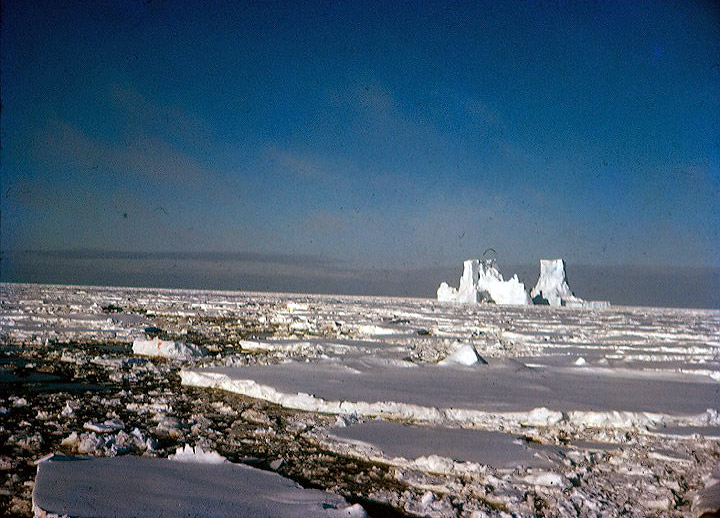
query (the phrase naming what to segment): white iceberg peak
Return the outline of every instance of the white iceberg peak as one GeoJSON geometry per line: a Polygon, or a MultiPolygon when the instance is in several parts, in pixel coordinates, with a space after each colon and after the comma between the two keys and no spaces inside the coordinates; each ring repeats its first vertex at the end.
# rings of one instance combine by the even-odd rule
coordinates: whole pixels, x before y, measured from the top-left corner
{"type": "Polygon", "coordinates": [[[565,270],[565,263],[563,259],[540,259],[540,276],[535,286],[530,293],[530,295],[536,304],[548,304],[552,306],[558,306],[565,305],[568,301],[573,302],[582,303],[582,299],[577,298],[572,292],[567,282],[565,270]]]}
{"type": "Polygon", "coordinates": [[[438,301],[464,303],[493,302],[499,304],[522,305],[528,305],[532,303],[525,289],[524,284],[520,282],[516,274],[506,282],[497,269],[493,259],[485,260],[471,259],[464,261],[464,267],[458,290],[443,282],[437,290],[438,301]]]}
{"type": "Polygon", "coordinates": [[[586,301],[576,296],[571,290],[568,284],[565,269],[566,265],[564,259],[540,259],[540,276],[535,287],[531,290],[530,295],[534,304],[547,304],[554,307],[563,306],[577,306],[593,308],[601,308],[609,306],[609,302],[603,301],[586,301]]]}

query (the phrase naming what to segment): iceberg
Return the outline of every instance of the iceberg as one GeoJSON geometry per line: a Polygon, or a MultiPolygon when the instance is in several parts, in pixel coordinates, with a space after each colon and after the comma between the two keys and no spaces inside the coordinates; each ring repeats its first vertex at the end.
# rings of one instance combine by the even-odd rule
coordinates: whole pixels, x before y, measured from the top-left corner
{"type": "Polygon", "coordinates": [[[583,301],[574,295],[567,282],[565,270],[565,261],[562,259],[540,259],[540,276],[534,288],[531,290],[530,295],[535,304],[544,304],[553,306],[576,305],[580,305],[583,301]]]}
{"type": "Polygon", "coordinates": [[[482,260],[476,259],[464,260],[464,267],[458,288],[456,289],[443,282],[437,290],[437,297],[439,301],[444,302],[469,303],[469,304],[482,302],[512,305],[528,305],[532,302],[524,286],[515,275],[510,279],[505,281],[495,265],[495,259],[482,260]]]}
{"type": "Polygon", "coordinates": [[[530,293],[533,303],[538,304],[543,304],[557,307],[561,306],[582,307],[586,307],[595,309],[608,307],[610,304],[606,301],[586,301],[576,296],[571,290],[568,284],[565,269],[565,261],[562,259],[540,259],[540,276],[535,286],[530,293]]]}

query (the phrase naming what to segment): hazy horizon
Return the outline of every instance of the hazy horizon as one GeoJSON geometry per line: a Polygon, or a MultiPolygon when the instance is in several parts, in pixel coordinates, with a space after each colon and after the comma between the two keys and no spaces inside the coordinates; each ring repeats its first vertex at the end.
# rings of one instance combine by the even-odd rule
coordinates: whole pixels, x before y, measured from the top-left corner
{"type": "MultiPolygon", "coordinates": [[[[438,285],[444,281],[457,287],[462,270],[462,263],[424,267],[360,269],[327,258],[246,253],[153,253],[86,250],[38,251],[3,252],[0,262],[0,277],[3,281],[53,284],[248,291],[260,291],[317,294],[400,296],[434,298],[438,285]]],[[[720,309],[720,268],[704,267],[653,267],[633,265],[595,265],[567,264],[568,283],[576,295],[587,300],[608,300],[614,305],[720,309]]],[[[498,263],[498,268],[506,279],[516,273],[529,292],[539,277],[539,264],[513,265],[498,263]]]]}

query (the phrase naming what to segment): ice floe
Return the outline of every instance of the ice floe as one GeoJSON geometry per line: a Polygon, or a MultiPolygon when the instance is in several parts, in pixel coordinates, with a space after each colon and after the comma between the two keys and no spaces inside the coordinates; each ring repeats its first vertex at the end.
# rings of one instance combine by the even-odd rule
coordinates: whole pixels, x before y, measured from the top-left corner
{"type": "Polygon", "coordinates": [[[551,425],[563,421],[579,426],[637,427],[661,424],[712,425],[717,421],[717,384],[699,379],[688,380],[675,376],[630,373],[626,371],[608,372],[603,376],[594,375],[593,370],[560,369],[520,369],[516,363],[496,360],[482,368],[482,376],[475,370],[451,368],[447,365],[429,365],[413,369],[357,364],[350,371],[334,362],[290,362],[271,366],[225,367],[185,370],[179,374],[185,385],[218,388],[266,400],[295,409],[372,417],[385,416],[435,423],[455,423],[475,426],[491,422],[509,422],[551,425]]]}
{"type": "Polygon", "coordinates": [[[407,466],[417,459],[435,456],[453,461],[486,465],[498,468],[513,469],[521,465],[529,467],[549,467],[553,464],[547,459],[556,453],[551,449],[535,446],[524,441],[515,435],[496,431],[474,430],[454,428],[419,426],[384,420],[376,420],[332,429],[329,434],[327,440],[333,441],[333,448],[347,454],[362,454],[369,459],[377,458],[407,466]]]}
{"type": "Polygon", "coordinates": [[[257,518],[310,517],[342,517],[361,518],[367,516],[361,506],[348,504],[342,497],[317,490],[303,489],[293,482],[276,474],[242,465],[229,463],[187,462],[141,457],[95,458],[54,455],[38,463],[36,480],[33,492],[33,507],[36,517],[57,516],[106,518],[121,516],[131,516],[139,518],[163,516],[201,516],[205,517],[250,516],[257,518]]]}
{"type": "Polygon", "coordinates": [[[132,349],[135,354],[146,356],[170,358],[174,359],[187,360],[200,357],[204,355],[203,349],[194,345],[172,340],[161,340],[158,336],[149,340],[135,339],[133,343],[132,349]]]}

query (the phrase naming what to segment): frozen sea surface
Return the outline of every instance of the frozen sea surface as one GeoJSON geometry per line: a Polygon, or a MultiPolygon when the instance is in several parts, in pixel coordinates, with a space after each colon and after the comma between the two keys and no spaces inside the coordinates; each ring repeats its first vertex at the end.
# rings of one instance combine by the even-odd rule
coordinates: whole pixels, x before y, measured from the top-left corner
{"type": "Polygon", "coordinates": [[[120,517],[152,518],[162,516],[189,517],[212,517],[245,516],[258,518],[327,517],[362,517],[366,514],[357,506],[350,506],[342,497],[315,490],[307,490],[276,474],[239,464],[184,462],[143,457],[96,458],[63,456],[59,455],[40,462],[32,501],[37,514],[47,513],[62,516],[103,518],[120,517]]]}
{"type": "Polygon", "coordinates": [[[412,460],[433,455],[501,468],[513,468],[519,466],[550,468],[552,464],[547,457],[556,454],[560,447],[547,448],[529,443],[516,435],[493,431],[442,428],[438,427],[418,426],[383,420],[375,420],[337,428],[330,430],[330,436],[351,447],[376,448],[380,455],[385,455],[391,458],[402,458],[412,460]]]}

